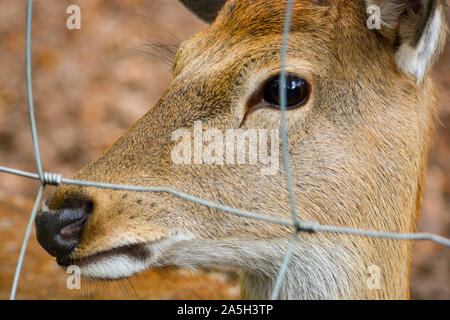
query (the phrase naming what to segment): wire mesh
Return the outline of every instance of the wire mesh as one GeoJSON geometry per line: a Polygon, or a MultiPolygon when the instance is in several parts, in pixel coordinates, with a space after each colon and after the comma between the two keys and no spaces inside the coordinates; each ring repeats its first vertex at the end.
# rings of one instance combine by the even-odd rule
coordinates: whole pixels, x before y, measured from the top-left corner
{"type": "Polygon", "coordinates": [[[294,0],[287,0],[282,38],[280,83],[285,85],[280,87],[281,113],[280,125],[281,129],[284,167],[292,215],[292,221],[279,219],[268,215],[251,212],[219,204],[168,188],[145,186],[120,185],[67,179],[58,174],[44,172],[42,168],[34,110],[31,67],[31,40],[32,10],[33,0],[28,0],[27,6],[26,29],[26,65],[28,100],[29,118],[38,174],[0,166],[0,172],[24,177],[30,179],[39,180],[41,184],[28,223],[17,264],[10,296],[11,301],[15,299],[24,259],[34,220],[46,186],[50,185],[57,186],[61,184],[139,192],[154,192],[167,193],[188,201],[245,218],[258,220],[290,227],[294,230],[279,271],[272,294],[272,299],[278,299],[282,285],[283,280],[296,245],[297,237],[299,232],[315,233],[319,232],[336,233],[368,237],[374,237],[395,240],[430,240],[450,248],[450,239],[438,235],[427,233],[401,233],[354,229],[336,226],[322,225],[317,223],[298,220],[296,211],[295,196],[292,180],[288,146],[288,138],[286,124],[286,62],[288,51],[288,44],[294,0]]]}

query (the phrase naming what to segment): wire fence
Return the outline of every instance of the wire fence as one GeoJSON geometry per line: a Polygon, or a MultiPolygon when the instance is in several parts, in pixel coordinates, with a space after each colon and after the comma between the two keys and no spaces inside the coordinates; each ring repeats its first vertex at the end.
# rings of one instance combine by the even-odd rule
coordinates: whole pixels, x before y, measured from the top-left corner
{"type": "MultiPolygon", "coordinates": [[[[17,264],[10,296],[10,301],[15,299],[28,242],[36,215],[45,189],[47,185],[56,186],[63,184],[118,190],[140,192],[153,192],[166,193],[197,204],[246,218],[255,219],[270,223],[292,227],[294,230],[287,250],[278,274],[271,298],[275,300],[279,298],[282,283],[296,244],[298,233],[302,232],[315,233],[322,232],[382,238],[394,240],[429,240],[450,247],[450,239],[430,233],[404,233],[386,232],[371,230],[364,230],[325,225],[299,220],[296,211],[295,195],[292,180],[289,156],[287,131],[286,126],[286,112],[287,106],[286,87],[281,87],[280,92],[282,151],[292,216],[292,221],[275,218],[268,215],[250,212],[219,204],[168,188],[159,187],[120,185],[68,179],[64,178],[59,174],[44,172],[42,166],[37,132],[35,120],[31,71],[31,46],[32,0],[28,0],[26,23],[26,62],[27,84],[29,117],[37,169],[37,174],[0,166],[0,172],[19,176],[40,181],[41,185],[35,200],[26,230],[17,264]]],[[[286,67],[286,61],[290,27],[294,0],[288,0],[286,8],[282,39],[280,84],[284,84],[287,76],[286,67]]]]}

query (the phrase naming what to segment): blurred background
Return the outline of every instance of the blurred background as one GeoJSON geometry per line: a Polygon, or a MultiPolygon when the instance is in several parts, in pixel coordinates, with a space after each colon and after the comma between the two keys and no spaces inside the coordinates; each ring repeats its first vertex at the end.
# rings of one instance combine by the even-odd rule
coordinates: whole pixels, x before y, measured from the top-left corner
{"type": "MultiPolygon", "coordinates": [[[[157,101],[171,80],[170,65],[164,62],[168,56],[153,48],[150,43],[161,42],[173,48],[206,26],[175,0],[105,0],[63,1],[35,0],[34,5],[32,40],[33,81],[36,115],[41,155],[45,171],[60,173],[65,177],[71,177],[76,171],[95,158],[110,145],[157,101]],[[68,30],[66,26],[66,7],[74,3],[81,7],[81,30],[68,30]]],[[[17,295],[19,299],[231,299],[239,298],[239,283],[235,270],[215,271],[168,269],[148,271],[130,279],[111,283],[82,280],[82,290],[67,290],[66,285],[67,276],[39,246],[33,230],[17,295]]],[[[27,108],[25,60],[25,33],[26,1],[2,0],[0,4],[0,165],[28,171],[36,172],[27,108]]],[[[440,110],[436,136],[430,157],[426,187],[418,229],[450,237],[450,45],[433,71],[438,86],[440,110]]],[[[8,298],[24,232],[39,183],[22,178],[0,173],[0,299],[8,298]]],[[[450,250],[430,242],[416,242],[414,248],[411,279],[411,298],[416,299],[450,299],[450,250]]],[[[54,188],[48,187],[45,196],[49,195],[54,188]]]]}

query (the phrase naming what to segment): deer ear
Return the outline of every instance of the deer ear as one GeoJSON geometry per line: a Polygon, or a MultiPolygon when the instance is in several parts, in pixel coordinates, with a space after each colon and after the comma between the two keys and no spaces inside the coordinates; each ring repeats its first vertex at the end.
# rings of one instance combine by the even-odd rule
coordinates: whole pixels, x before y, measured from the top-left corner
{"type": "Polygon", "coordinates": [[[393,42],[396,48],[396,61],[399,69],[414,76],[420,84],[441,52],[445,44],[447,29],[445,18],[444,7],[440,0],[365,0],[368,7],[368,12],[375,7],[380,14],[382,29],[387,29],[387,33],[393,38],[393,42]]]}
{"type": "Polygon", "coordinates": [[[218,13],[223,6],[227,0],[180,0],[180,2],[184,4],[187,8],[195,14],[201,19],[206,22],[209,23],[213,22],[217,16],[218,13]]]}

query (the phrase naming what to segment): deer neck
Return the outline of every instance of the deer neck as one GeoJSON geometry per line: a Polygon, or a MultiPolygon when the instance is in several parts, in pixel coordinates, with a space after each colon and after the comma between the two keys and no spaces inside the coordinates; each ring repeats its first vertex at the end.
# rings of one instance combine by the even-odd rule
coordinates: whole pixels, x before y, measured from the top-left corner
{"type": "MultiPolygon", "coordinates": [[[[175,265],[188,268],[225,266],[239,268],[241,272],[241,297],[248,299],[270,299],[289,243],[289,239],[251,240],[234,239],[220,240],[201,240],[197,239],[178,242],[166,250],[161,261],[161,265],[175,265]]],[[[310,236],[300,234],[294,251],[289,263],[280,292],[279,299],[340,299],[354,296],[355,284],[360,280],[351,269],[358,270],[357,266],[361,260],[356,253],[350,251],[338,243],[330,240],[321,235],[310,236]]]]}
{"type": "MultiPolygon", "coordinates": [[[[352,272],[346,269],[350,264],[352,254],[340,246],[330,243],[331,246],[321,246],[318,242],[314,245],[302,243],[301,238],[291,257],[279,291],[279,299],[309,300],[326,299],[340,299],[353,296],[353,288],[352,283],[356,280],[352,272]]],[[[286,241],[278,241],[278,243],[265,243],[267,252],[277,250],[282,254],[270,260],[260,259],[257,267],[243,271],[241,275],[241,297],[245,299],[271,299],[279,273],[286,249],[288,245],[286,241]]]]}

